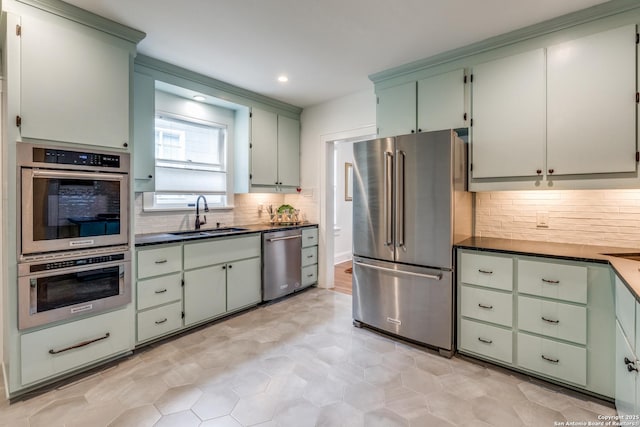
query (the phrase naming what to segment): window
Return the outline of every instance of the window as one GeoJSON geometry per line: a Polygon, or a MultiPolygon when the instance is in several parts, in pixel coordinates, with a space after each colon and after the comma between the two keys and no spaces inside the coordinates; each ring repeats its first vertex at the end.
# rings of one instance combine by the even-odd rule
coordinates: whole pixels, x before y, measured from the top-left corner
{"type": "Polygon", "coordinates": [[[198,195],[202,194],[206,196],[209,207],[227,207],[227,131],[226,126],[191,118],[158,112],[155,119],[155,159],[156,193],[145,193],[144,198],[145,210],[193,209],[198,195]]]}

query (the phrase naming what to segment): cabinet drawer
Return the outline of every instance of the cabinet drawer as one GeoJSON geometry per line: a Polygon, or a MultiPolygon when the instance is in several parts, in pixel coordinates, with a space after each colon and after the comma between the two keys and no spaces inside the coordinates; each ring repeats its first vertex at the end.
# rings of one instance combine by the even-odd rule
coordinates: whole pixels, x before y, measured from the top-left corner
{"type": "Polygon", "coordinates": [[[512,299],[513,297],[511,293],[505,293],[482,289],[475,288],[463,285],[461,288],[461,315],[510,327],[512,324],[512,299]]]}
{"type": "Polygon", "coordinates": [[[261,257],[261,243],[260,234],[252,234],[254,235],[231,238],[214,238],[199,242],[185,244],[184,247],[185,270],[224,263],[231,261],[256,257],[261,257]]]}
{"type": "Polygon", "coordinates": [[[513,286],[513,260],[509,257],[503,257],[491,255],[482,255],[473,253],[461,252],[461,280],[465,283],[506,290],[512,290],[513,286]]]}
{"type": "Polygon", "coordinates": [[[179,329],[182,325],[182,302],[176,302],[171,304],[146,311],[138,313],[137,320],[138,343],[170,332],[179,329]]]}
{"type": "Polygon", "coordinates": [[[141,249],[137,251],[137,276],[139,279],[149,277],[157,276],[175,272],[182,270],[182,247],[179,245],[149,249],[141,249]]]}
{"type": "Polygon", "coordinates": [[[302,251],[302,267],[314,264],[317,264],[317,246],[313,246],[311,247],[303,248],[302,251]]]}
{"type": "Polygon", "coordinates": [[[512,331],[509,329],[505,329],[475,322],[470,320],[462,319],[460,329],[461,336],[460,341],[461,348],[469,351],[508,363],[512,363],[512,331]]]}
{"type": "Polygon", "coordinates": [[[130,310],[124,309],[88,318],[22,335],[20,339],[21,351],[21,384],[26,385],[39,380],[69,371],[130,350],[133,346],[130,310]],[[80,344],[86,344],[80,347],[71,348],[80,344]]]}
{"type": "Polygon", "coordinates": [[[586,304],[587,300],[587,268],[583,266],[570,265],[553,263],[522,260],[518,260],[518,288],[519,292],[563,300],[586,304]]]}
{"type": "Polygon", "coordinates": [[[317,264],[313,264],[315,265],[306,266],[302,268],[302,275],[301,282],[302,286],[307,286],[313,284],[317,282],[317,264]]]}
{"type": "Polygon", "coordinates": [[[303,228],[302,231],[302,248],[311,246],[318,245],[318,228],[303,228]]]}
{"type": "Polygon", "coordinates": [[[615,303],[616,317],[623,331],[627,337],[632,348],[636,346],[635,339],[635,306],[636,302],[634,297],[626,286],[616,274],[615,279],[615,303]]]}
{"type": "Polygon", "coordinates": [[[533,336],[523,333],[518,333],[517,341],[518,355],[518,365],[524,368],[552,377],[580,385],[585,386],[587,365],[585,348],[563,343],[548,339],[533,336]]]}
{"type": "Polygon", "coordinates": [[[137,281],[137,309],[141,310],[173,301],[180,300],[182,296],[181,273],[177,273],[169,275],[145,280],[137,281]]]}
{"type": "Polygon", "coordinates": [[[518,327],[519,329],[551,337],[574,342],[585,345],[587,334],[587,308],[583,307],[556,302],[546,301],[536,298],[519,296],[518,301],[518,327]]]}

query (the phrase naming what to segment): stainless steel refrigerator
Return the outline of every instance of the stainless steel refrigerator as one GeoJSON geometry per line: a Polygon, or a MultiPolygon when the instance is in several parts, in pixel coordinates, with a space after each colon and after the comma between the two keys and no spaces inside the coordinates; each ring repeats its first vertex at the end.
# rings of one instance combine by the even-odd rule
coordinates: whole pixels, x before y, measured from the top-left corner
{"type": "Polygon", "coordinates": [[[453,244],[471,236],[472,218],[471,194],[466,191],[467,152],[466,145],[453,130],[446,130],[365,141],[354,144],[353,207],[353,319],[356,326],[364,324],[439,349],[444,356],[453,355],[454,293],[454,263],[453,244]]]}

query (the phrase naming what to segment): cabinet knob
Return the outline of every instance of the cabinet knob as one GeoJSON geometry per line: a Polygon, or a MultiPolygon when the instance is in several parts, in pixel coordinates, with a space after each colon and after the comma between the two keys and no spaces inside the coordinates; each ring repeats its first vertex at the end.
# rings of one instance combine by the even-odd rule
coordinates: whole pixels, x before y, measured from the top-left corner
{"type": "Polygon", "coordinates": [[[422,131],[419,127],[418,132],[422,132],[422,131]]]}
{"type": "Polygon", "coordinates": [[[126,147],[124,148],[128,147],[128,143],[126,142],[125,142],[123,143],[123,147],[126,147]]]}
{"type": "Polygon", "coordinates": [[[148,177],[149,179],[153,178],[153,175],[149,174],[148,177]]]}
{"type": "Polygon", "coordinates": [[[232,265],[228,265],[228,269],[231,269],[232,267],[232,265]]]}
{"type": "Polygon", "coordinates": [[[222,269],[225,270],[226,268],[226,266],[222,266],[222,269]]]}
{"type": "Polygon", "coordinates": [[[549,169],[548,172],[549,174],[553,174],[554,173],[554,169],[549,169]]]}
{"type": "Polygon", "coordinates": [[[413,129],[412,128],[411,133],[415,133],[415,130],[413,129]]]}
{"type": "Polygon", "coordinates": [[[541,169],[537,169],[536,172],[538,175],[542,174],[542,170],[541,169]]]}

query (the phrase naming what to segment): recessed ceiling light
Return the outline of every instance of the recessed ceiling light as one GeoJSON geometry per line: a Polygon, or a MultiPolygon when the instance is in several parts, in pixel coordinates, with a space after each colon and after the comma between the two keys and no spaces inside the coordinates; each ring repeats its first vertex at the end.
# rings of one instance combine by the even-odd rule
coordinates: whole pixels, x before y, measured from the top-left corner
{"type": "Polygon", "coordinates": [[[278,76],[277,80],[282,83],[288,82],[289,78],[285,75],[281,75],[279,76],[278,76]]]}
{"type": "Polygon", "coordinates": [[[206,99],[204,96],[200,95],[197,95],[193,96],[193,99],[197,101],[201,101],[200,102],[207,100],[206,99]]]}

